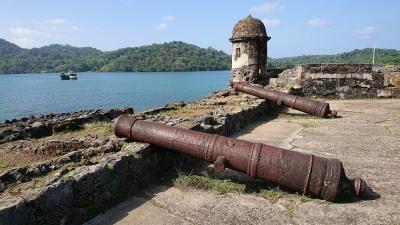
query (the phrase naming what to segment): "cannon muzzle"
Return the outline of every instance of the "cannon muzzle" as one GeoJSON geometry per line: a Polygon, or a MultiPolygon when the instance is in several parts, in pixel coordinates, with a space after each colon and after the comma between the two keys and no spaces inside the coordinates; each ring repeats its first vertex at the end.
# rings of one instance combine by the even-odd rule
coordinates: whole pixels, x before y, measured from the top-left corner
{"type": "Polygon", "coordinates": [[[346,175],[341,162],[337,159],[321,157],[275,147],[259,143],[254,143],[247,141],[211,134],[164,125],[160,123],[147,121],[138,119],[124,115],[118,117],[113,126],[113,131],[117,137],[124,137],[130,140],[145,142],[164,148],[187,154],[194,157],[202,159],[213,164],[216,171],[221,171],[227,168],[245,173],[250,176],[260,178],[277,184],[294,191],[324,199],[329,201],[333,201],[337,195],[343,192],[349,192],[360,197],[366,192],[366,184],[361,178],[349,179],[346,175]]]}
{"type": "Polygon", "coordinates": [[[239,82],[234,85],[235,92],[236,91],[242,92],[268,100],[279,105],[284,105],[291,108],[313,115],[326,118],[331,116],[336,117],[338,112],[334,111],[331,111],[328,103],[312,100],[304,97],[298,96],[293,95],[269,89],[256,86],[253,86],[243,82],[239,82]]]}

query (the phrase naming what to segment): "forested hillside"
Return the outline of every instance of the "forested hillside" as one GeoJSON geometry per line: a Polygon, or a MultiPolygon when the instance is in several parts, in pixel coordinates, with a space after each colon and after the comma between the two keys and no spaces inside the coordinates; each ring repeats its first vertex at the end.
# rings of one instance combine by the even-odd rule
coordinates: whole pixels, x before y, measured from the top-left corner
{"type": "MultiPolygon", "coordinates": [[[[125,48],[114,51],[103,52],[94,48],[86,47],[80,48],[67,45],[50,45],[39,48],[27,49],[21,48],[0,38],[0,74],[21,73],[56,72],[73,70],[78,72],[85,71],[122,72],[147,72],[152,71],[156,72],[169,71],[194,71],[217,70],[228,70],[231,66],[231,60],[230,55],[212,48],[203,48],[182,42],[174,42],[130,48],[125,48]]],[[[275,59],[269,58],[268,65],[269,68],[289,68],[297,64],[320,63],[372,63],[372,48],[361,49],[335,55],[316,55],[291,57],[275,59]]],[[[376,49],[375,60],[376,64],[389,64],[400,65],[400,51],[392,49],[376,49]]]]}
{"type": "MultiPolygon", "coordinates": [[[[308,55],[292,57],[283,58],[275,59],[269,59],[268,67],[276,68],[287,68],[292,67],[296,64],[324,63],[360,63],[365,64],[372,63],[372,57],[373,49],[369,48],[359,50],[357,49],[352,51],[339,54],[335,55],[308,55]]],[[[400,51],[392,49],[376,49],[375,58],[375,64],[382,65],[387,64],[400,65],[400,51]]]]}
{"type": "Polygon", "coordinates": [[[17,46],[4,40],[0,39],[0,73],[6,74],[17,73],[58,72],[71,70],[78,71],[127,71],[137,72],[144,71],[192,71],[215,70],[225,70],[230,69],[230,56],[223,52],[210,48],[202,48],[182,42],[174,42],[131,48],[126,48],[114,51],[105,52],[89,47],[80,48],[67,45],[51,45],[39,48],[28,49],[24,49],[17,46]]]}
{"type": "Polygon", "coordinates": [[[231,61],[230,56],[223,52],[210,48],[206,49],[182,42],[170,42],[172,43],[160,44],[154,44],[149,46],[145,46],[133,48],[127,48],[105,53],[103,57],[106,63],[98,70],[107,72],[114,71],[186,71],[222,70],[230,69],[231,61]]]}

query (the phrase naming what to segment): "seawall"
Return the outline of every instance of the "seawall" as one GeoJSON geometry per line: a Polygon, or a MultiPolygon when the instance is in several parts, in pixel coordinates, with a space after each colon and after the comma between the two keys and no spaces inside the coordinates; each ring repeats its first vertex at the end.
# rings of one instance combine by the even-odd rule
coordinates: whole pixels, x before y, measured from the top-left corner
{"type": "MultiPolygon", "coordinates": [[[[86,221],[130,196],[140,194],[148,185],[174,173],[183,161],[193,159],[176,153],[160,149],[145,143],[127,142],[110,134],[103,137],[81,137],[83,142],[98,142],[98,145],[84,145],[80,148],[46,161],[20,167],[8,169],[0,175],[0,200],[0,225],[19,224],[80,224],[86,221]]],[[[241,94],[225,91],[219,91],[202,100],[187,105],[183,103],[171,104],[164,107],[132,115],[173,126],[177,126],[204,132],[228,135],[270,114],[276,107],[265,101],[241,94]]],[[[42,139],[32,139],[33,142],[41,141],[42,139]]],[[[11,142],[2,145],[12,144],[11,142]]]]}

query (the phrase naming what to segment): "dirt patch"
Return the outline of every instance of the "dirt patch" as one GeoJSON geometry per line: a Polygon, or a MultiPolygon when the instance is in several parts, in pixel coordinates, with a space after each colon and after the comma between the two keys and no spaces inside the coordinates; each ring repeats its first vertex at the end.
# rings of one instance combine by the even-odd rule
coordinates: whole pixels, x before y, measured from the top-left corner
{"type": "Polygon", "coordinates": [[[95,147],[104,144],[104,141],[99,141],[98,137],[112,136],[111,123],[95,123],[91,124],[86,124],[82,129],[73,132],[59,133],[48,137],[37,139],[32,139],[22,140],[0,144],[0,174],[7,169],[15,167],[23,167],[35,163],[53,159],[57,157],[76,150],[89,147],[95,147]]]}

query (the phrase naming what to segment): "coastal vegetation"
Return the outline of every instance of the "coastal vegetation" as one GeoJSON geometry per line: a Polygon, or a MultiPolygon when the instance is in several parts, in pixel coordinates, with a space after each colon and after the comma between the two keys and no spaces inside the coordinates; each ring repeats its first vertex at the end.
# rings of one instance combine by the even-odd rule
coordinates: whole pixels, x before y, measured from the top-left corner
{"type": "MultiPolygon", "coordinates": [[[[364,64],[368,64],[372,63],[373,48],[366,48],[364,49],[356,49],[349,52],[333,55],[307,55],[292,57],[288,57],[276,59],[269,59],[268,67],[273,68],[290,68],[297,64],[310,64],[317,63],[315,64],[324,63],[352,63],[357,64],[359,63],[364,64]]],[[[375,58],[375,64],[380,65],[384,65],[388,64],[393,65],[400,65],[400,51],[392,49],[376,49],[375,58]]]]}
{"type": "MultiPolygon", "coordinates": [[[[178,41],[130,48],[125,48],[113,51],[101,51],[97,49],[89,47],[77,47],[55,44],[38,48],[26,49],[20,47],[3,39],[0,39],[0,74],[55,72],[73,70],[78,72],[87,71],[114,72],[153,72],[188,71],[229,70],[231,67],[231,57],[224,52],[211,48],[203,48],[190,44],[178,41]]],[[[335,55],[315,55],[280,58],[278,59],[269,58],[268,65],[269,68],[291,68],[296,64],[319,63],[372,63],[372,49],[366,48],[335,55]]],[[[376,64],[387,64],[400,65],[400,51],[392,49],[376,49],[376,64]]]]}
{"type": "Polygon", "coordinates": [[[230,69],[231,60],[229,55],[222,51],[218,51],[212,48],[202,48],[182,42],[173,42],[130,48],[125,48],[114,51],[103,52],[93,48],[86,47],[80,48],[67,45],[51,45],[39,48],[28,49],[24,49],[4,40],[0,39],[0,74],[25,73],[52,72],[56,72],[72,70],[80,72],[85,71],[118,72],[151,72],[178,71],[192,71],[225,70],[230,69]]]}

